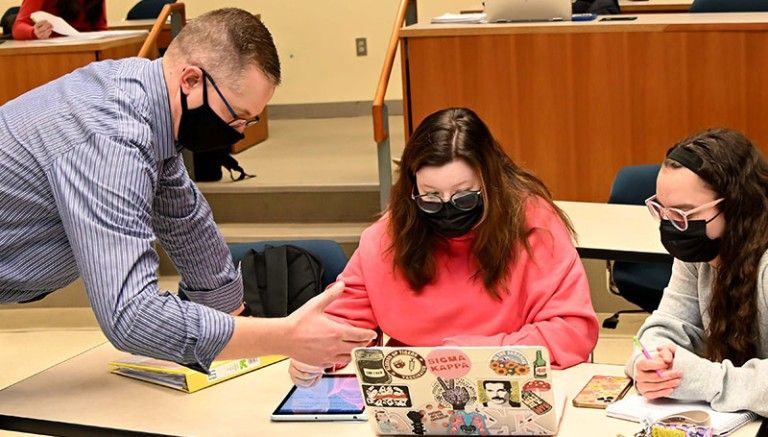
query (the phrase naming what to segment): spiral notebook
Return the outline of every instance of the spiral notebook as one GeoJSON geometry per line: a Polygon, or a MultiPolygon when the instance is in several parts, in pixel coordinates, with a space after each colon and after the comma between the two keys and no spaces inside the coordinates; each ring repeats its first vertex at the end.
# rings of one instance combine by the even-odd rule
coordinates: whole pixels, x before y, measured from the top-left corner
{"type": "Polygon", "coordinates": [[[664,399],[649,401],[636,394],[610,404],[606,409],[607,416],[636,422],[640,422],[645,418],[656,421],[673,414],[688,411],[703,411],[709,414],[712,428],[717,436],[726,436],[742,426],[758,418],[756,414],[748,411],[732,412],[720,412],[713,410],[706,402],[683,402],[671,399],[664,399]]]}

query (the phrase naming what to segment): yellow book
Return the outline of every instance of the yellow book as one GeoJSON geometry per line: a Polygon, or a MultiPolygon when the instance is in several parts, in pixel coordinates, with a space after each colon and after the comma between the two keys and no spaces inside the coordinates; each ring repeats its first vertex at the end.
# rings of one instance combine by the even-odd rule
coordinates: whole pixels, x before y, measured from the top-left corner
{"type": "Polygon", "coordinates": [[[201,373],[173,362],[160,360],[136,355],[126,355],[125,359],[113,361],[109,363],[111,373],[146,381],[186,392],[191,393],[218,383],[286,359],[287,357],[280,355],[269,355],[256,358],[214,361],[210,367],[210,374],[201,373]]]}

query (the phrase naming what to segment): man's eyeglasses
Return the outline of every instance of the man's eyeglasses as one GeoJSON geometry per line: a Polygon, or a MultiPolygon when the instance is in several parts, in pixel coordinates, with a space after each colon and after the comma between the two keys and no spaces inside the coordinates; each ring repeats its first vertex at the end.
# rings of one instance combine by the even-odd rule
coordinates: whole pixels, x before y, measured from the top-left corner
{"type": "Polygon", "coordinates": [[[436,193],[428,193],[417,195],[414,187],[414,193],[412,197],[416,202],[417,206],[424,212],[432,214],[439,212],[445,203],[450,202],[453,206],[462,211],[468,211],[474,208],[480,203],[481,197],[481,190],[473,191],[469,190],[459,191],[453,194],[447,202],[444,202],[440,196],[436,193]]]}
{"type": "Polygon", "coordinates": [[[218,87],[213,79],[206,71],[201,69],[205,77],[209,80],[217,94],[224,103],[227,109],[234,119],[226,124],[236,129],[243,128],[247,128],[256,124],[260,123],[260,117],[258,116],[248,119],[244,119],[239,117],[233,109],[218,87]]]}
{"type": "MultiPolygon", "coordinates": [[[[675,228],[681,231],[687,230],[688,226],[688,217],[693,214],[715,206],[724,200],[724,198],[720,198],[689,210],[685,211],[677,208],[665,207],[660,204],[656,201],[656,195],[654,195],[644,201],[651,214],[657,221],[664,220],[669,220],[675,228]]],[[[705,221],[708,223],[716,217],[719,213],[705,221]]]]}

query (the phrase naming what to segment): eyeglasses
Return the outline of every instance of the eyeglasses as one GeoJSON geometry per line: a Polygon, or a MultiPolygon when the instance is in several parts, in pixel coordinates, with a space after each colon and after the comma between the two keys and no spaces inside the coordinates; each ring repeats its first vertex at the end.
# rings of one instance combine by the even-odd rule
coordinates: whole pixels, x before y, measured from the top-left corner
{"type": "Polygon", "coordinates": [[[213,79],[206,71],[201,68],[205,77],[209,80],[217,94],[224,103],[227,109],[234,119],[226,124],[236,129],[243,128],[247,128],[256,124],[260,123],[260,117],[258,116],[248,119],[244,119],[239,117],[222,93],[213,79]]]}
{"type": "Polygon", "coordinates": [[[481,195],[481,190],[474,191],[468,190],[459,191],[453,194],[447,202],[444,202],[440,196],[436,193],[427,193],[419,195],[416,194],[416,190],[414,187],[414,193],[412,197],[416,202],[417,206],[424,212],[432,214],[439,212],[445,203],[450,202],[453,206],[462,211],[468,211],[474,208],[480,203],[481,195]]]}
{"type": "MultiPolygon", "coordinates": [[[[676,208],[664,207],[655,200],[657,195],[654,195],[644,201],[651,214],[657,221],[664,220],[669,220],[675,228],[681,231],[687,230],[688,226],[688,217],[693,214],[714,206],[722,202],[725,198],[720,198],[702,205],[686,211],[676,208]]],[[[708,223],[716,217],[719,213],[705,221],[708,223]]]]}

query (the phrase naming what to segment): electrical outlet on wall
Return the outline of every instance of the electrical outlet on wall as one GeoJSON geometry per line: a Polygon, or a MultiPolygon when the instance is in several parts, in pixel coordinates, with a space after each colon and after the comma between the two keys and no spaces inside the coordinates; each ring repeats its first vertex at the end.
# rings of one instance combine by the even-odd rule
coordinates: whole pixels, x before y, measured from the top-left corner
{"type": "Polygon", "coordinates": [[[356,44],[356,52],[357,56],[367,56],[367,38],[363,37],[359,38],[356,38],[355,42],[356,44]]]}

